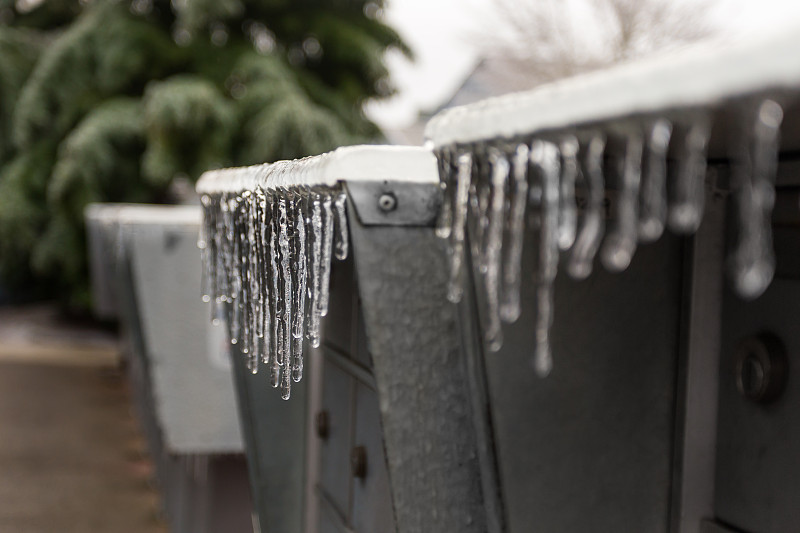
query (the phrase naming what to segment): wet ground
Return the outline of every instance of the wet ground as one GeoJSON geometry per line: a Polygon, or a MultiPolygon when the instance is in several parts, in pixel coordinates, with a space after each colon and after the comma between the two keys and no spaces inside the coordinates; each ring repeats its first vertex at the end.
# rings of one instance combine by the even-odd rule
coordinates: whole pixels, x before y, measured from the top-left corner
{"type": "Polygon", "coordinates": [[[153,484],[153,466],[147,456],[144,440],[133,414],[125,379],[118,365],[117,345],[112,335],[91,328],[62,323],[53,309],[46,307],[0,309],[0,533],[91,533],[165,533],[167,529],[160,515],[158,494],[153,484]]]}

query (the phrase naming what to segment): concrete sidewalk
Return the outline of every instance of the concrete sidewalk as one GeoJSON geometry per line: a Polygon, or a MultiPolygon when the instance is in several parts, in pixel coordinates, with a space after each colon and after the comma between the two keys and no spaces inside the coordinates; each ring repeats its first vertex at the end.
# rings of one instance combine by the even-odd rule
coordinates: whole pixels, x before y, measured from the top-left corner
{"type": "Polygon", "coordinates": [[[166,533],[166,527],[160,518],[158,494],[152,485],[153,466],[146,456],[146,447],[132,412],[124,375],[118,370],[116,347],[112,336],[87,329],[60,325],[48,308],[6,309],[0,309],[0,530],[4,533],[166,533]]]}

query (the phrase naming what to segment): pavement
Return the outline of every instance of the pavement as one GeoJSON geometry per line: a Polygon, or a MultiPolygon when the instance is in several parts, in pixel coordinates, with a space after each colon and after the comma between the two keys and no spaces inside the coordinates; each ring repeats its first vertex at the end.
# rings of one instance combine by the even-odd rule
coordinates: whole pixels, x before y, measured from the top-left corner
{"type": "Polygon", "coordinates": [[[154,466],[147,456],[145,440],[134,416],[126,381],[120,368],[118,342],[112,334],[86,325],[63,322],[54,308],[47,306],[0,308],[0,533],[166,533],[167,529],[160,510],[159,495],[153,481],[154,466]]]}

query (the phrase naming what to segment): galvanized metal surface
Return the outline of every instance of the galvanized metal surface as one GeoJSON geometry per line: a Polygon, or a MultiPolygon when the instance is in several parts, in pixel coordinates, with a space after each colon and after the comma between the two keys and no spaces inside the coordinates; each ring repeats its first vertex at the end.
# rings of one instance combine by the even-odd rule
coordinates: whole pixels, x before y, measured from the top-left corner
{"type": "MultiPolygon", "coordinates": [[[[581,283],[559,275],[554,288],[558,304],[551,338],[558,363],[547,378],[538,378],[532,366],[534,301],[525,296],[520,321],[504,328],[505,340],[500,352],[484,354],[491,419],[508,533],[542,531],[555,532],[586,531],[598,532],[643,531],[653,533],[670,531],[670,497],[672,474],[677,369],[680,344],[683,249],[682,240],[667,235],[658,243],[642,247],[626,272],[614,275],[600,269],[581,283]]],[[[534,262],[535,243],[526,241],[522,272],[530,271],[534,262]]],[[[531,295],[534,289],[530,276],[523,276],[522,295],[531,295]]],[[[464,324],[464,331],[480,330],[479,323],[464,324]]],[[[479,314],[475,308],[461,315],[466,320],[479,314]]]]}
{"type": "Polygon", "coordinates": [[[152,363],[143,327],[143,308],[139,302],[141,294],[133,266],[135,254],[131,245],[121,249],[115,272],[119,307],[126,341],[128,372],[139,417],[142,422],[151,455],[156,465],[156,474],[163,498],[163,510],[170,524],[171,530],[177,533],[219,533],[232,530],[245,531],[249,530],[251,502],[245,477],[246,467],[242,455],[175,454],[169,452],[161,421],[158,417],[152,377],[152,363]]]}
{"type": "Polygon", "coordinates": [[[260,527],[260,533],[295,533],[303,531],[305,496],[305,487],[307,384],[304,380],[293,385],[291,401],[283,401],[278,391],[270,386],[268,372],[253,374],[246,368],[245,357],[234,346],[232,353],[237,400],[244,438],[254,505],[260,527]]]}
{"type": "Polygon", "coordinates": [[[323,324],[322,335],[323,346],[319,353],[321,370],[320,387],[311,394],[319,398],[311,418],[326,422],[315,427],[313,442],[317,450],[319,470],[317,478],[308,481],[315,484],[315,501],[321,508],[314,532],[325,531],[330,526],[341,532],[396,531],[395,518],[384,450],[379,406],[370,357],[367,351],[358,297],[352,255],[345,260],[332,263],[330,307],[323,324]]]}
{"type": "Polygon", "coordinates": [[[700,529],[700,533],[739,533],[735,531],[716,522],[708,521],[704,521],[701,525],[700,529]]]}
{"type": "Polygon", "coordinates": [[[703,520],[714,516],[713,506],[716,453],[716,432],[708,429],[715,427],[718,414],[719,360],[721,329],[725,236],[725,223],[727,195],[719,192],[709,191],[706,197],[704,221],[691,241],[688,268],[690,276],[685,292],[685,324],[686,349],[679,368],[677,399],[676,436],[672,509],[672,531],[683,533],[700,533],[703,520]]]}
{"type": "Polygon", "coordinates": [[[235,453],[244,451],[235,403],[232,373],[222,328],[210,325],[210,306],[200,301],[201,279],[199,252],[196,245],[199,227],[195,225],[173,225],[148,224],[122,228],[131,259],[141,323],[146,346],[156,411],[168,451],[175,453],[235,453]]]}
{"type": "Polygon", "coordinates": [[[367,348],[372,356],[398,533],[482,532],[487,530],[468,381],[457,334],[455,308],[446,302],[446,256],[443,243],[435,237],[431,228],[367,227],[361,224],[350,203],[349,221],[365,327],[367,348]]]}
{"type": "Polygon", "coordinates": [[[366,226],[378,225],[391,226],[431,226],[435,221],[438,214],[440,202],[440,189],[437,183],[426,184],[391,181],[348,182],[348,192],[352,200],[352,205],[356,208],[359,220],[366,226]]]}
{"type": "MultiPolygon", "coordinates": [[[[724,522],[750,533],[783,533],[796,530],[800,521],[800,452],[800,389],[796,372],[800,369],[800,332],[797,326],[797,318],[800,313],[800,282],[796,279],[776,279],[764,295],[752,302],[745,302],[729,293],[725,294],[722,346],[720,366],[719,414],[715,503],[716,515],[724,522]],[[789,372],[787,386],[783,394],[774,402],[766,405],[752,401],[737,391],[736,360],[738,346],[742,340],[765,331],[777,336],[785,346],[789,359],[789,372]]],[[[799,235],[795,227],[795,241],[799,235]]]]}

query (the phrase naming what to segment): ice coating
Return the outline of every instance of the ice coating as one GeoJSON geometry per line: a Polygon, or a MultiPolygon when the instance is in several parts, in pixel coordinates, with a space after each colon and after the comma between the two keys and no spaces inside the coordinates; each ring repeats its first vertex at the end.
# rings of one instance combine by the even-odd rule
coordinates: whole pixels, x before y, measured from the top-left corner
{"type": "MultiPolygon", "coordinates": [[[[497,351],[502,345],[502,322],[512,323],[521,317],[521,280],[527,273],[533,281],[534,316],[522,317],[534,326],[535,345],[531,355],[535,372],[544,377],[552,370],[553,360],[549,336],[553,320],[555,280],[560,263],[573,279],[586,279],[594,269],[595,257],[609,271],[620,272],[629,267],[639,244],[657,241],[667,228],[682,235],[694,233],[702,222],[707,183],[707,149],[712,129],[710,110],[674,110],[662,116],[622,117],[605,125],[596,123],[562,132],[549,131],[511,140],[503,138],[438,147],[440,182],[443,192],[443,205],[435,234],[448,240],[450,259],[449,297],[452,302],[460,301],[466,276],[465,250],[471,250],[473,274],[479,294],[484,341],[488,350],[497,351]],[[522,269],[523,246],[536,245],[531,273],[522,269]],[[526,218],[533,237],[526,238],[526,218]]],[[[728,264],[733,288],[742,298],[753,299],[763,293],[773,278],[775,266],[771,231],[782,109],[776,100],[765,98],[754,102],[748,98],[737,107],[741,125],[732,141],[729,137],[731,169],[730,185],[735,217],[735,243],[729,253],[728,264]]]]}
{"type": "Polygon", "coordinates": [[[303,373],[303,350],[305,339],[313,346],[319,346],[320,317],[326,309],[322,305],[326,299],[331,259],[346,259],[348,246],[347,237],[346,198],[343,186],[283,187],[275,189],[258,188],[239,192],[204,192],[201,197],[204,219],[200,243],[207,296],[217,304],[216,318],[223,309],[228,322],[230,342],[239,345],[249,370],[254,373],[264,369],[272,386],[279,389],[282,399],[290,399],[292,383],[301,381],[303,373]]]}
{"type": "Polygon", "coordinates": [[[207,171],[199,180],[196,187],[201,199],[203,223],[199,240],[204,273],[203,298],[213,302],[213,321],[226,320],[231,341],[239,346],[251,372],[265,371],[272,387],[279,388],[283,399],[290,398],[292,385],[303,377],[305,340],[313,347],[319,347],[321,317],[327,314],[331,261],[346,259],[350,246],[347,222],[348,199],[344,182],[396,182],[436,184],[436,160],[431,151],[420,147],[381,146],[350,146],[314,157],[254,166],[207,171]]]}

